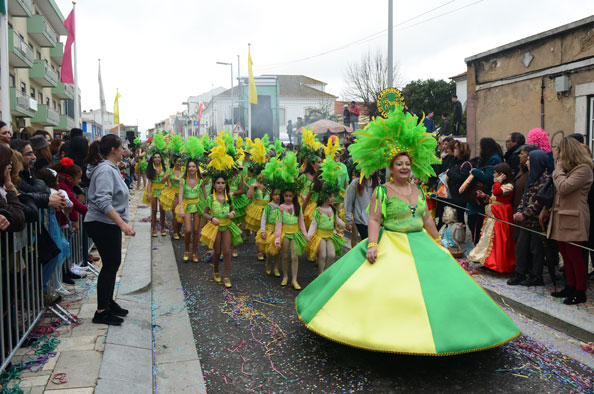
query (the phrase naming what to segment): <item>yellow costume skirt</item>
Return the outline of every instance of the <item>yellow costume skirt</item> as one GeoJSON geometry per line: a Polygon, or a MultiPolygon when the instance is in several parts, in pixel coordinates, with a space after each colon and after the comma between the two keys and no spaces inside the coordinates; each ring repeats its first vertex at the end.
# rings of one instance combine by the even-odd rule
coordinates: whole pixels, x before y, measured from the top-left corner
{"type": "Polygon", "coordinates": [[[163,208],[168,211],[172,210],[172,209],[175,204],[175,200],[178,196],[179,192],[179,188],[174,186],[168,186],[162,190],[159,196],[159,199],[163,208]]]}
{"type": "Polygon", "coordinates": [[[245,219],[246,229],[255,232],[259,230],[263,211],[265,207],[269,201],[265,200],[259,200],[255,199],[248,207],[247,206],[245,219]]]}
{"type": "Polygon", "coordinates": [[[334,245],[336,256],[342,256],[342,248],[347,240],[335,234],[333,230],[326,230],[317,228],[311,240],[307,245],[305,250],[308,260],[313,261],[317,258],[318,250],[322,239],[326,240],[330,239],[334,245]]]}
{"type": "MultiPolygon", "coordinates": [[[[184,213],[192,214],[195,213],[199,213],[202,218],[204,211],[206,204],[202,199],[198,198],[190,199],[184,198],[182,205],[184,213]]],[[[183,222],[183,218],[179,216],[179,206],[176,209],[176,217],[178,222],[183,222]]]]}
{"type": "Polygon", "coordinates": [[[306,228],[309,228],[310,225],[313,220],[313,216],[314,212],[317,207],[317,203],[315,201],[311,200],[310,200],[307,206],[303,209],[304,220],[306,228]]]}
{"type": "Polygon", "coordinates": [[[148,185],[144,192],[142,202],[145,204],[150,206],[152,202],[152,198],[159,198],[161,191],[165,186],[165,184],[161,183],[153,182],[151,188],[151,195],[149,199],[148,192],[148,185]]]}
{"type": "MultiPolygon", "coordinates": [[[[283,224],[280,239],[281,246],[285,237],[290,240],[294,241],[293,243],[294,251],[297,256],[300,256],[304,253],[307,243],[304,236],[300,230],[297,224],[283,224]]],[[[272,243],[267,245],[266,253],[273,256],[277,255],[279,251],[274,244],[274,238],[272,243]]]]}
{"type": "Polygon", "coordinates": [[[242,239],[241,236],[242,232],[240,228],[228,218],[218,218],[220,225],[215,225],[210,221],[202,228],[200,240],[202,244],[206,246],[210,249],[214,248],[215,241],[218,233],[226,230],[230,230],[232,241],[232,245],[236,246],[242,243],[242,239]]]}
{"type": "Polygon", "coordinates": [[[274,247],[275,225],[267,223],[265,229],[266,239],[262,239],[261,236],[262,233],[259,229],[256,235],[256,244],[259,251],[269,251],[269,244],[273,249],[274,247]]]}

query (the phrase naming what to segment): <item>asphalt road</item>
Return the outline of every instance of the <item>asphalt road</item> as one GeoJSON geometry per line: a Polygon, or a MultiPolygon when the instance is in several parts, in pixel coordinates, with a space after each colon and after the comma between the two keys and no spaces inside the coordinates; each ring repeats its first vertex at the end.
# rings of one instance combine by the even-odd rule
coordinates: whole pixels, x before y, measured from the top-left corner
{"type": "MultiPolygon", "coordinates": [[[[355,392],[398,393],[593,393],[594,371],[571,359],[550,351],[546,344],[524,336],[508,344],[492,350],[451,357],[418,357],[393,355],[359,350],[328,341],[307,330],[298,320],[294,303],[297,292],[289,287],[280,287],[280,278],[265,275],[263,262],[257,262],[253,240],[239,247],[239,258],[233,259],[231,279],[234,287],[228,291],[212,280],[212,265],[207,263],[182,263],[183,240],[173,242],[195,339],[209,393],[351,393],[355,392]]],[[[300,262],[299,281],[303,287],[313,280],[317,272],[316,266],[302,258],[300,262]]]]}

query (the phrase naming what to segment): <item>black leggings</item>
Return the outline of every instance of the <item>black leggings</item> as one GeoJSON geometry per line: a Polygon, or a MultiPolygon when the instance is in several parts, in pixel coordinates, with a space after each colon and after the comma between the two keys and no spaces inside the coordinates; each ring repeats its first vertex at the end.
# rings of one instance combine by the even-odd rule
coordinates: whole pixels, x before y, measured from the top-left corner
{"type": "Polygon", "coordinates": [[[93,239],[102,260],[102,267],[98,278],[97,287],[97,310],[109,309],[110,304],[113,299],[113,296],[117,273],[121,263],[122,243],[122,233],[120,228],[116,225],[94,221],[87,223],[89,236],[93,239]]]}
{"type": "Polygon", "coordinates": [[[364,240],[364,239],[368,238],[368,226],[364,224],[355,223],[358,231],[360,240],[364,240]]]}

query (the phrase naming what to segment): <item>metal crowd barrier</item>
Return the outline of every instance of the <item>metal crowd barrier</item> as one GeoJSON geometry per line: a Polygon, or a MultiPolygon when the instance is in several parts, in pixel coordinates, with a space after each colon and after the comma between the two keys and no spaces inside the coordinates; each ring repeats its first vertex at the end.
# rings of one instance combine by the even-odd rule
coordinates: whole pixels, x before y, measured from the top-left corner
{"type": "MultiPolygon", "coordinates": [[[[43,296],[42,265],[39,261],[38,245],[42,225],[50,233],[48,216],[54,214],[53,209],[39,210],[39,221],[34,223],[28,223],[23,231],[16,233],[0,232],[0,313],[2,320],[0,327],[0,372],[4,371],[14,355],[23,344],[35,326],[47,310],[53,313],[67,324],[73,322],[76,318],[58,304],[51,306],[45,306],[43,296]]],[[[89,239],[89,250],[83,251],[83,219],[81,214],[79,218],[79,231],[67,236],[70,244],[71,253],[62,266],[67,268],[72,262],[80,265],[85,261],[92,245],[89,239]]],[[[92,267],[93,272],[97,270],[92,267]]]]}

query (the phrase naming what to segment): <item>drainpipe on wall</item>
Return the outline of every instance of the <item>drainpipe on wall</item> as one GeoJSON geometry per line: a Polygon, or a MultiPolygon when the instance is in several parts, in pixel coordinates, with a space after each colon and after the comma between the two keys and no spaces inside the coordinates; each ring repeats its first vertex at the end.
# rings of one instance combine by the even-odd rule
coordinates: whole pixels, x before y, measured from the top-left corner
{"type": "Polygon", "coordinates": [[[540,109],[540,128],[544,130],[545,128],[545,121],[544,92],[545,86],[544,77],[542,77],[541,80],[541,88],[540,109]]]}

